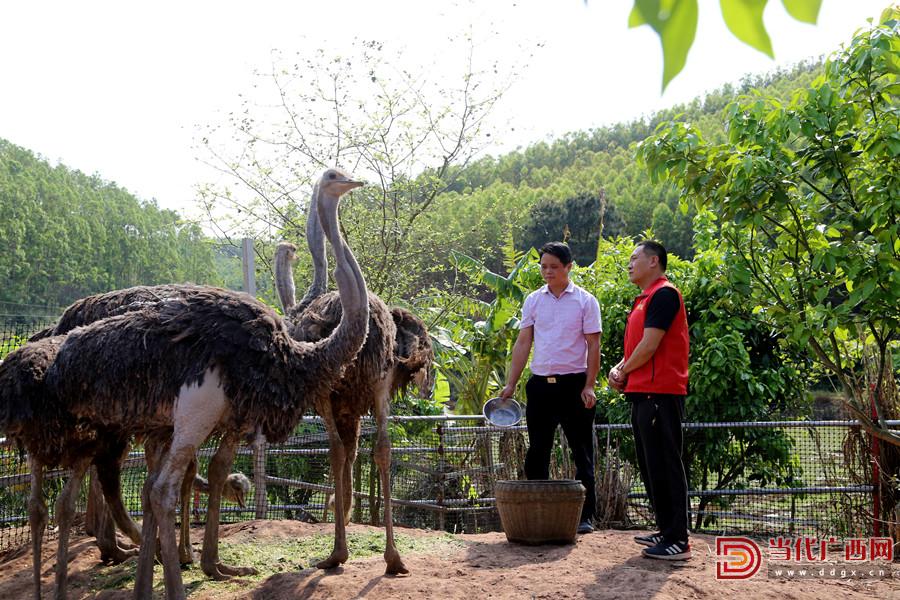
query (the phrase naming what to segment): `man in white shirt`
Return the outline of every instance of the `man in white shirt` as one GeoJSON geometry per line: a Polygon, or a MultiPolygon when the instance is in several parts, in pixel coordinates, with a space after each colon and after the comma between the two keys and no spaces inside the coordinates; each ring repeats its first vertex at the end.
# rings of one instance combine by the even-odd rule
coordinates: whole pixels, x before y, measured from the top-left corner
{"type": "Polygon", "coordinates": [[[595,297],[569,280],[572,263],[571,252],[566,244],[551,241],[540,249],[541,274],[547,284],[529,295],[523,305],[520,332],[513,348],[508,382],[499,395],[504,398],[512,397],[533,345],[534,351],[531,363],[532,375],[526,385],[526,415],[529,438],[529,446],[525,463],[525,473],[528,480],[549,479],[549,463],[557,424],[561,425],[569,445],[576,468],[576,477],[585,486],[586,494],[578,533],[589,533],[594,530],[591,522],[596,508],[594,471],[593,430],[596,399],[594,387],[600,364],[600,338],[602,327],[599,304],[595,297]]]}

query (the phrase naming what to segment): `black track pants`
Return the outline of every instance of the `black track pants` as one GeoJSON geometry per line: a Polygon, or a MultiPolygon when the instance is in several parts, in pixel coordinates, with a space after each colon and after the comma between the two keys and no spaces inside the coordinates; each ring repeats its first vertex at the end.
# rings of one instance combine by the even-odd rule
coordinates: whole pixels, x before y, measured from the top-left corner
{"type": "Polygon", "coordinates": [[[576,470],[575,476],[586,488],[585,502],[582,511],[582,520],[593,519],[596,507],[594,465],[593,430],[595,407],[586,409],[581,399],[581,393],[587,377],[584,373],[555,376],[556,382],[550,383],[547,377],[532,376],[526,384],[527,405],[526,410],[529,445],[525,461],[525,473],[528,480],[549,479],[549,463],[557,425],[561,425],[571,451],[576,470]]]}
{"type": "Polygon", "coordinates": [[[649,496],[660,532],[667,542],[688,541],[688,509],[687,482],[682,457],[683,434],[682,425],[685,397],[663,394],[630,393],[626,397],[633,403],[631,417],[638,463],[642,480],[649,496]]]}

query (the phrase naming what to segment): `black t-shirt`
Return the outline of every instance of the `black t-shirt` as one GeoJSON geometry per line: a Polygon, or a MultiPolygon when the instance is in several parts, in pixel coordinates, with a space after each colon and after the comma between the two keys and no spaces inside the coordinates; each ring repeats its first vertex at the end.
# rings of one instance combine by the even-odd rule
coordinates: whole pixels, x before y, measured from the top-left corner
{"type": "Polygon", "coordinates": [[[655,328],[667,331],[679,310],[681,302],[678,294],[676,290],[670,287],[662,287],[653,295],[647,309],[644,324],[644,328],[655,328]]]}

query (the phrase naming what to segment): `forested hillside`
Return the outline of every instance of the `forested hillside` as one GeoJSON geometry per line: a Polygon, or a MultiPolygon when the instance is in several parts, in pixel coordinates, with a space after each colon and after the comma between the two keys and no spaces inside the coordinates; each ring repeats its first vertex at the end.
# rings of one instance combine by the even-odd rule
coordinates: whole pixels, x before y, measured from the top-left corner
{"type": "MultiPolygon", "coordinates": [[[[496,271],[503,271],[501,246],[523,250],[551,239],[568,239],[580,265],[594,262],[598,237],[636,236],[649,229],[679,256],[692,258],[692,212],[682,213],[675,190],[653,182],[634,162],[633,145],[648,136],[658,124],[674,117],[694,123],[708,141],[724,140],[724,107],[739,95],[760,91],[786,99],[821,73],[821,62],[813,62],[785,71],[745,79],[737,86],[727,86],[690,103],[626,123],[575,133],[497,157],[487,156],[434,178],[446,189],[426,202],[407,200],[410,211],[400,211],[397,223],[385,223],[379,199],[360,192],[347,197],[342,215],[343,226],[366,274],[370,287],[389,301],[412,301],[435,290],[448,290],[454,283],[450,250],[466,253],[496,271]],[[393,229],[403,232],[403,244],[391,249],[373,242],[381,237],[390,241],[393,229]]],[[[53,166],[39,155],[0,139],[0,271],[3,275],[0,302],[60,306],[91,293],[140,284],[193,281],[235,287],[240,285],[237,248],[226,248],[173,211],[160,209],[154,201],[141,200],[113,183],[59,165],[53,166]]],[[[258,240],[257,280],[261,296],[275,305],[269,262],[274,240],[258,240]]],[[[299,203],[286,212],[293,215],[279,235],[303,247],[304,206],[299,203]]],[[[298,289],[308,284],[309,258],[300,251],[296,274],[298,289]]]]}
{"type": "Polygon", "coordinates": [[[174,211],[160,209],[155,203],[141,200],[114,184],[59,165],[55,167],[38,155],[0,139],[0,272],[2,276],[0,302],[19,305],[61,306],[91,293],[135,285],[178,281],[213,282],[217,280],[213,248],[197,224],[187,223],[174,211]]]}
{"type": "Polygon", "coordinates": [[[691,220],[694,212],[683,213],[678,206],[678,192],[664,184],[654,184],[633,159],[633,145],[651,134],[659,123],[674,119],[691,122],[712,142],[725,141],[723,109],[739,95],[761,93],[788,101],[797,90],[805,89],[822,71],[822,62],[814,61],[763,76],[747,77],[737,86],[728,86],[693,101],[625,124],[572,133],[552,142],[542,142],[504,156],[484,158],[460,170],[448,193],[441,196],[429,222],[432,233],[442,241],[435,248],[452,248],[483,260],[491,268],[501,269],[500,243],[511,236],[517,249],[522,250],[568,234],[578,263],[585,265],[594,261],[601,222],[604,237],[636,236],[649,229],[676,254],[686,259],[693,257],[691,220]]]}

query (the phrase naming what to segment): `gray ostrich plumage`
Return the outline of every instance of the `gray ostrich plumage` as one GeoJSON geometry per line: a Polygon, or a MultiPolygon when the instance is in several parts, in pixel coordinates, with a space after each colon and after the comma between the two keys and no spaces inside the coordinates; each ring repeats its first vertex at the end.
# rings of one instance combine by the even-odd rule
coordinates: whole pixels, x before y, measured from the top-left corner
{"type": "MultiPolygon", "coordinates": [[[[396,548],[393,537],[390,485],[390,445],[387,422],[391,397],[414,381],[423,393],[430,391],[433,353],[426,327],[420,319],[405,309],[388,307],[376,294],[368,293],[369,319],[368,334],[361,350],[335,383],[329,396],[317,402],[316,411],[322,416],[329,434],[331,466],[335,483],[335,542],[332,554],[316,566],[332,569],[348,559],[345,530],[352,504],[352,469],[357,455],[361,416],[371,412],[375,413],[377,430],[375,457],[381,474],[386,536],[385,560],[388,575],[408,572],[396,548]]],[[[291,266],[296,257],[296,246],[285,241],[277,246],[275,256],[276,286],[292,335],[299,340],[315,341],[327,337],[341,320],[342,310],[336,292],[327,292],[327,263],[321,228],[314,201],[310,206],[306,229],[308,245],[314,266],[313,281],[300,303],[295,303],[295,288],[291,266]]]]}

